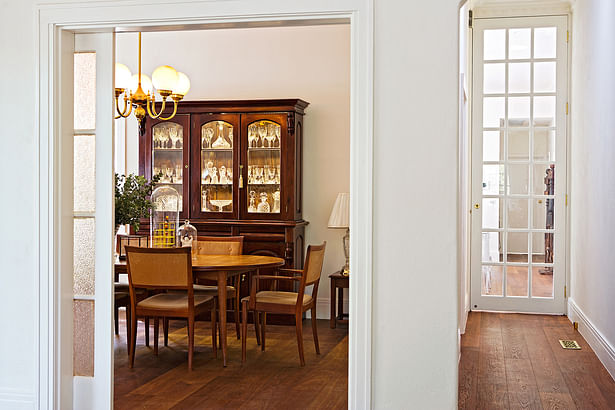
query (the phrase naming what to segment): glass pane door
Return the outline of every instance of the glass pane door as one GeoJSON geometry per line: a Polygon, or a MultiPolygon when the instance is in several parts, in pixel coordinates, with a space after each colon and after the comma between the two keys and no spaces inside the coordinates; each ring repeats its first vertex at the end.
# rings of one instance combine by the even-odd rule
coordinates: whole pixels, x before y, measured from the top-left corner
{"type": "Polygon", "coordinates": [[[248,182],[248,213],[280,214],[281,153],[281,125],[275,122],[267,120],[261,120],[250,123],[247,130],[248,146],[247,150],[248,182]]]}
{"type": "Polygon", "coordinates": [[[477,20],[474,32],[473,178],[472,304],[475,309],[547,312],[558,312],[563,309],[563,287],[565,276],[563,255],[565,234],[565,223],[566,139],[565,100],[566,76],[566,18],[498,19],[477,20]]]}

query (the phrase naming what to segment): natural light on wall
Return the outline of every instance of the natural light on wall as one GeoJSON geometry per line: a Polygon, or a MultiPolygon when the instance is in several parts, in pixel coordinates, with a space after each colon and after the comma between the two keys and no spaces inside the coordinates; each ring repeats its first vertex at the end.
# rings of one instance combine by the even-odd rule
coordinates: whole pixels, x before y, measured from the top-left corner
{"type": "Polygon", "coordinates": [[[94,307],[95,285],[95,136],[93,132],[96,126],[95,120],[96,108],[96,53],[74,53],[74,120],[73,195],[74,199],[73,212],[73,289],[74,294],[73,366],[73,374],[77,376],[94,376],[94,307]]]}

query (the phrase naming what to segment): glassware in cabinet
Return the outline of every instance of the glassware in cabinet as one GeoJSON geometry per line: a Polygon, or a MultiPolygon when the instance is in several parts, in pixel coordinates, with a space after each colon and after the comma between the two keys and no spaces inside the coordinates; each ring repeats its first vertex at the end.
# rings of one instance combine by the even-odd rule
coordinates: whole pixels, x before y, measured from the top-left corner
{"type": "Polygon", "coordinates": [[[152,148],[151,169],[152,175],[162,174],[158,186],[170,186],[177,190],[179,194],[179,210],[183,209],[183,202],[184,164],[184,127],[180,124],[173,122],[162,122],[152,126],[151,144],[152,148]]]}
{"type": "Polygon", "coordinates": [[[280,214],[281,168],[281,142],[282,128],[280,124],[270,120],[265,119],[252,122],[247,126],[247,182],[248,200],[247,213],[280,214]]]}

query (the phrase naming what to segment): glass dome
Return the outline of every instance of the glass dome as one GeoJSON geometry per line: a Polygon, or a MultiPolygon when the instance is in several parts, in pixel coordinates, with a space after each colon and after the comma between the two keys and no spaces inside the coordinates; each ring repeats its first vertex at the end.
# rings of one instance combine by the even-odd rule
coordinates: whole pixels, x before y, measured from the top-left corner
{"type": "Polygon", "coordinates": [[[190,224],[189,220],[185,220],[185,223],[179,227],[177,235],[179,239],[179,243],[181,247],[191,247],[192,258],[196,260],[197,248],[197,231],[194,226],[190,224]]]}
{"type": "Polygon", "coordinates": [[[151,196],[151,200],[154,205],[151,213],[150,222],[150,234],[152,247],[157,248],[169,248],[178,246],[177,241],[177,231],[179,224],[180,198],[179,193],[173,187],[167,186],[160,186],[154,190],[151,196]]]}

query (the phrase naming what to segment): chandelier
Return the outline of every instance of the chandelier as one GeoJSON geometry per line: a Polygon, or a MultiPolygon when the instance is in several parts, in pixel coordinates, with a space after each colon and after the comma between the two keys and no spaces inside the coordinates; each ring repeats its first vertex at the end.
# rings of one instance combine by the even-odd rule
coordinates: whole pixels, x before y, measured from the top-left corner
{"type": "Polygon", "coordinates": [[[138,73],[133,75],[127,66],[116,62],[115,71],[115,102],[117,113],[116,119],[129,117],[133,110],[139,124],[141,133],[145,131],[145,118],[148,114],[152,119],[169,120],[173,118],[177,111],[178,102],[183,99],[190,87],[190,80],[184,73],[176,71],[173,67],[166,65],[158,67],[153,71],[151,79],[146,75],[141,73],[141,32],[138,33],[138,73]],[[173,112],[166,117],[161,116],[166,107],[166,103],[169,96],[173,102],[173,112]],[[162,100],[162,104],[158,112],[155,107],[156,99],[155,88],[162,100]],[[123,93],[124,99],[123,109],[120,109],[120,98],[123,93]]]}

